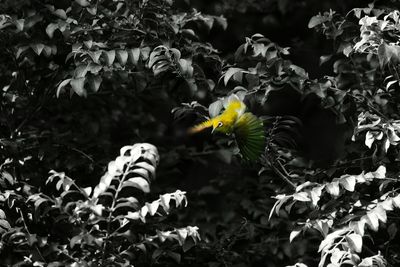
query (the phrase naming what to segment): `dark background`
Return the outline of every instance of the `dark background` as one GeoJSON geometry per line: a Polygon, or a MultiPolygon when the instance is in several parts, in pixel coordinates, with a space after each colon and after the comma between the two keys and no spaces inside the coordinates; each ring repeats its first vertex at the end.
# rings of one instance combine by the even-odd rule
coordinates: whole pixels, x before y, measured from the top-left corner
{"type": "Polygon", "coordinates": [[[324,36],[317,34],[314,30],[307,27],[310,18],[320,12],[322,13],[331,9],[341,14],[347,14],[352,8],[365,6],[370,2],[359,0],[352,1],[328,0],[324,1],[314,0],[268,0],[260,1],[250,0],[246,1],[236,0],[215,1],[211,0],[191,0],[190,2],[181,0],[176,2],[179,6],[187,8],[189,5],[204,13],[219,15],[224,15],[228,21],[228,27],[226,31],[211,32],[210,40],[213,45],[225,54],[233,53],[238,46],[242,43],[245,37],[248,37],[256,33],[260,33],[283,47],[290,46],[291,60],[296,64],[303,67],[309,74],[311,78],[319,77],[323,74],[326,75],[330,70],[325,67],[319,67],[319,57],[331,51],[332,42],[326,40],[324,36]]]}

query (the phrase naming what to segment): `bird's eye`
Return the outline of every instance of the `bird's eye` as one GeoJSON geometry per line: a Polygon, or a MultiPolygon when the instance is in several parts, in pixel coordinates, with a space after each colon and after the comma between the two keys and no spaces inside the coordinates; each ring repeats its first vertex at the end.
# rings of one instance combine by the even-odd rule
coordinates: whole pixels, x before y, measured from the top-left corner
{"type": "Polygon", "coordinates": [[[218,122],[217,128],[218,127],[222,127],[223,125],[223,123],[222,122],[218,122]]]}

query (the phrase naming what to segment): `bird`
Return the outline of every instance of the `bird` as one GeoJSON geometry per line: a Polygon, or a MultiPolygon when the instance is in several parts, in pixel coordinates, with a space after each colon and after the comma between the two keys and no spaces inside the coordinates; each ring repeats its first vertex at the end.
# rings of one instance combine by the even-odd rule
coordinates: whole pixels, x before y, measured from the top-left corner
{"type": "Polygon", "coordinates": [[[205,129],[213,127],[211,133],[219,132],[231,136],[233,136],[238,146],[240,152],[244,159],[250,161],[256,161],[264,151],[265,147],[265,133],[263,121],[250,112],[246,112],[247,107],[243,101],[237,96],[233,94],[222,101],[215,102],[214,111],[210,112],[211,118],[190,128],[188,133],[193,134],[203,131],[205,129]]]}

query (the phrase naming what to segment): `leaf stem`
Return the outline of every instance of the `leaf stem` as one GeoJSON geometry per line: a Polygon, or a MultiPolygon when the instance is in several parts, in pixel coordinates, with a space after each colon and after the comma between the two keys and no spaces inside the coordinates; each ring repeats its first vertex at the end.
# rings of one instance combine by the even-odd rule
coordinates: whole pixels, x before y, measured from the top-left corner
{"type": "Polygon", "coordinates": [[[111,227],[112,214],[115,207],[116,203],[118,199],[119,192],[121,191],[122,187],[123,184],[129,173],[129,171],[132,166],[133,163],[135,163],[131,160],[127,166],[125,171],[121,179],[117,189],[112,203],[110,207],[109,214],[107,221],[107,230],[105,240],[103,244],[103,248],[102,265],[103,267],[106,254],[106,250],[109,239],[111,235],[110,233],[111,227]]]}

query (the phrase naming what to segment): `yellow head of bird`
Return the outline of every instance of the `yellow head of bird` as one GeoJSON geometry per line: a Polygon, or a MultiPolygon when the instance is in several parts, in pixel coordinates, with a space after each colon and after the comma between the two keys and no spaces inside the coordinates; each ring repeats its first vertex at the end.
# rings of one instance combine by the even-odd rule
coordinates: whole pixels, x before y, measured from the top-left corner
{"type": "Polygon", "coordinates": [[[213,127],[212,131],[210,132],[214,133],[216,131],[220,131],[221,127],[223,127],[223,122],[218,120],[214,120],[213,123],[212,127],[213,127]]]}
{"type": "Polygon", "coordinates": [[[212,119],[212,124],[213,130],[212,128],[212,133],[217,132],[225,133],[226,134],[231,132],[233,127],[232,119],[230,117],[219,115],[221,116],[216,117],[212,119]]]}

